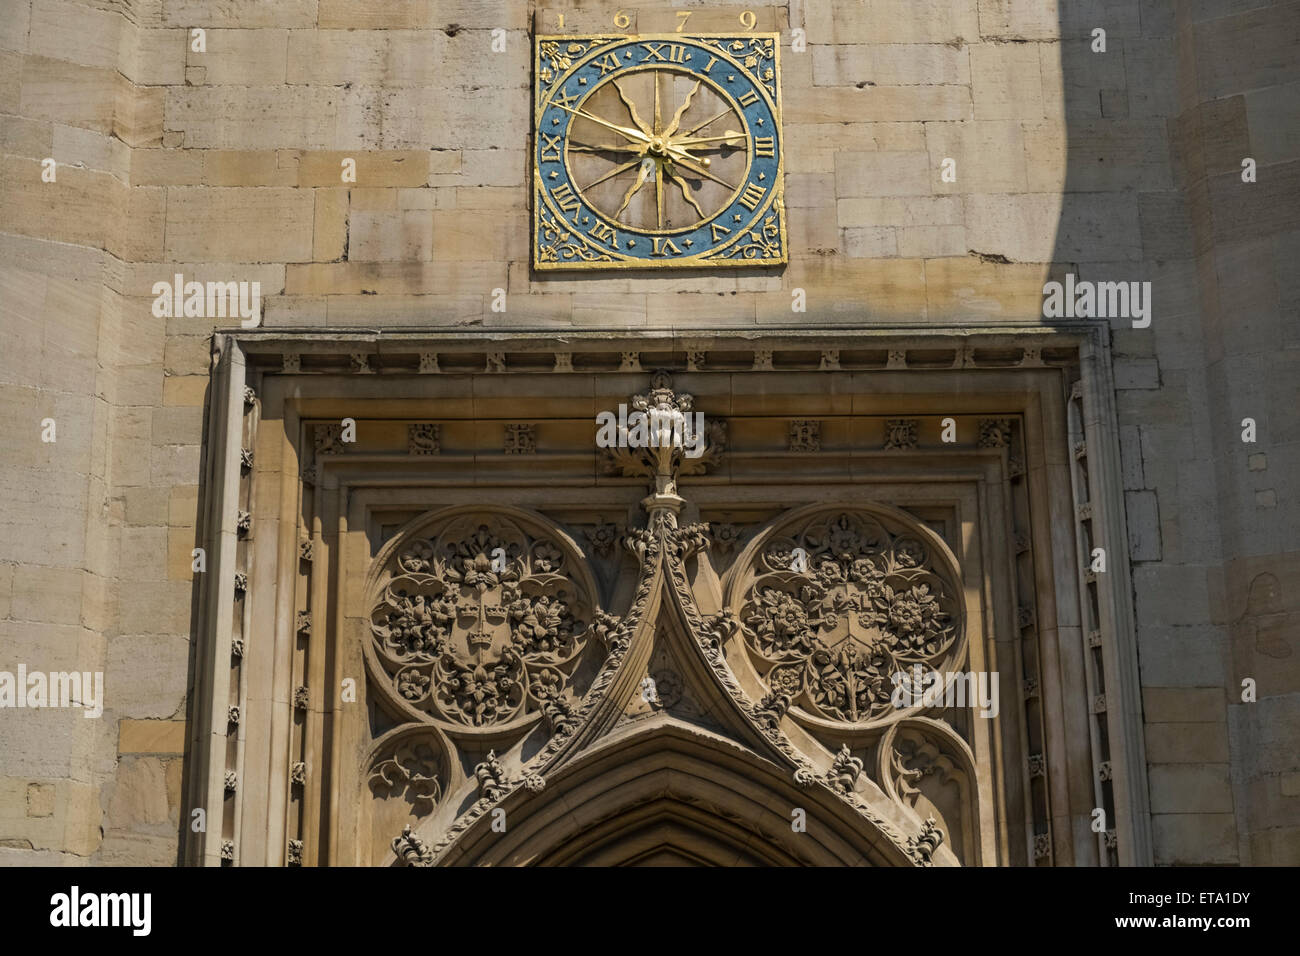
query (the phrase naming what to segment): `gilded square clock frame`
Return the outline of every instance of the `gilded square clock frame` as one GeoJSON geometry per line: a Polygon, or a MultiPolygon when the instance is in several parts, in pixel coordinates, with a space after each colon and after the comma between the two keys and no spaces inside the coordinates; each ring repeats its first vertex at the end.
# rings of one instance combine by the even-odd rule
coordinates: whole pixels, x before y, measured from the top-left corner
{"type": "MultiPolygon", "coordinates": [[[[785,159],[781,88],[780,33],[740,32],[688,33],[536,35],[534,41],[532,124],[533,140],[530,144],[533,170],[531,264],[534,271],[563,272],[663,269],[758,268],[786,266],[789,261],[789,242],[784,199],[785,159]],[[544,189],[536,159],[536,138],[543,104],[548,97],[540,79],[542,45],[548,42],[616,41],[680,41],[684,39],[742,39],[764,38],[773,40],[774,95],[772,99],[772,111],[777,124],[777,184],[767,208],[777,213],[780,244],[780,255],[766,259],[706,259],[703,253],[681,259],[602,262],[543,262],[538,255],[540,196],[544,189]]],[[[738,68],[749,72],[743,65],[737,64],[738,68]]]]}

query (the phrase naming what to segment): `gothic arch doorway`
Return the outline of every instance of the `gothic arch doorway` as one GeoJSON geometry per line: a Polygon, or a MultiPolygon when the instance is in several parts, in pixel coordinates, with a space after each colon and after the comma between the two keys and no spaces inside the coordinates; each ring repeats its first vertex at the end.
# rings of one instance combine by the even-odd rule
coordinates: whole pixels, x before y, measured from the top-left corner
{"type": "Polygon", "coordinates": [[[887,837],[868,826],[847,805],[823,791],[801,789],[780,767],[730,740],[667,717],[612,735],[554,776],[540,794],[521,791],[501,804],[509,828],[493,833],[489,816],[462,834],[456,851],[445,861],[450,865],[645,865],[764,866],[913,865],[907,855],[887,837]]]}

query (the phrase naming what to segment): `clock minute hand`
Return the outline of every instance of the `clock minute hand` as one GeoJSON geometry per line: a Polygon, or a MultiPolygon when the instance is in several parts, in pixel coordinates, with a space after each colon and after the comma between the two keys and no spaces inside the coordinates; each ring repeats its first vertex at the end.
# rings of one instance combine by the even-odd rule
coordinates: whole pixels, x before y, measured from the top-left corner
{"type": "Polygon", "coordinates": [[[725,135],[708,137],[686,138],[676,140],[673,144],[674,146],[687,148],[706,143],[722,141],[724,145],[737,141],[743,142],[748,140],[748,134],[728,130],[725,135]]]}
{"type": "Polygon", "coordinates": [[[648,142],[649,138],[637,130],[617,125],[581,110],[569,108],[558,104],[553,104],[559,108],[567,111],[618,132],[634,142],[648,142]]]}
{"type": "Polygon", "coordinates": [[[713,181],[733,191],[738,188],[731,184],[709,172],[701,165],[697,165],[699,161],[683,152],[674,155],[674,161],[688,171],[713,181]]]}

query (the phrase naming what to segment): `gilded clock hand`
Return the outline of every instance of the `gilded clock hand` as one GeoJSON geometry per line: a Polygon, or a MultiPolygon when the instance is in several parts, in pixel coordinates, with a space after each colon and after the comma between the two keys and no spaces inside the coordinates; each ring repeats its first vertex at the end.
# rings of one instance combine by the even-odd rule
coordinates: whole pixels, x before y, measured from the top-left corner
{"type": "Polygon", "coordinates": [[[590,152],[619,152],[640,154],[645,151],[645,147],[628,146],[624,145],[598,144],[575,143],[571,142],[568,148],[573,151],[590,152]]]}
{"type": "Polygon", "coordinates": [[[696,133],[732,112],[732,108],[727,108],[707,121],[695,127],[684,134],[687,137],[693,136],[696,133]]]}
{"type": "Polygon", "coordinates": [[[615,167],[601,177],[581,188],[580,191],[585,191],[618,175],[623,172],[628,170],[642,162],[642,160],[638,158],[615,167]]]}
{"type": "Polygon", "coordinates": [[[687,154],[682,154],[682,158],[676,159],[677,163],[685,168],[689,171],[722,185],[728,189],[734,191],[738,188],[730,184],[709,172],[702,167],[695,168],[693,164],[697,162],[687,154]]]}
{"type": "Polygon", "coordinates": [[[634,105],[625,93],[617,79],[613,79],[612,82],[618,94],[629,114],[632,120],[642,133],[648,136],[653,135],[639,116],[634,105]]]}
{"type": "Polygon", "coordinates": [[[567,111],[618,132],[634,142],[648,142],[648,138],[638,130],[616,125],[582,110],[569,108],[558,104],[553,104],[559,108],[567,111]]]}
{"type": "Polygon", "coordinates": [[[694,96],[701,86],[702,80],[697,80],[694,86],[687,95],[681,106],[677,110],[670,124],[663,134],[666,137],[671,137],[676,131],[684,114],[689,107],[694,96]]]}
{"type": "Polygon", "coordinates": [[[669,164],[665,164],[664,171],[668,178],[678,186],[685,200],[694,207],[701,219],[706,218],[706,215],[694,197],[690,194],[687,182],[683,179],[677,176],[669,164]]]}
{"type": "Polygon", "coordinates": [[[648,176],[650,169],[656,165],[653,160],[643,160],[635,182],[628,190],[624,197],[622,204],[614,215],[616,221],[627,207],[632,197],[644,184],[648,176]]]}
{"type": "Polygon", "coordinates": [[[674,141],[673,145],[678,147],[689,148],[705,143],[721,141],[723,145],[740,145],[736,140],[743,142],[748,140],[748,135],[744,133],[728,130],[725,135],[709,137],[678,139],[674,141]]]}

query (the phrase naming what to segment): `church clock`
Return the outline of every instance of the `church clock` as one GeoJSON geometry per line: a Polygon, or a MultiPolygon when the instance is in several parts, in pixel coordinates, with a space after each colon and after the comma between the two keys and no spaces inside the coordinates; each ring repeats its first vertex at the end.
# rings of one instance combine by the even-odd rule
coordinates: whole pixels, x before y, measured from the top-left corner
{"type": "Polygon", "coordinates": [[[787,262],[779,76],[779,38],[777,34],[537,37],[534,69],[534,134],[533,265],[537,270],[768,266],[787,262]]]}

